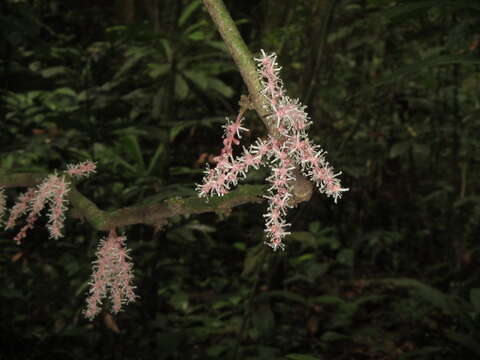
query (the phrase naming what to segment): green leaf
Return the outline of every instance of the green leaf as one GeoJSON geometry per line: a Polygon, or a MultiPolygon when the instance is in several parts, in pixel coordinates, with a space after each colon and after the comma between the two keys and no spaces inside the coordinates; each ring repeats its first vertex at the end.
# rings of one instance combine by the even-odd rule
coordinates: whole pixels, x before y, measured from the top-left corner
{"type": "Polygon", "coordinates": [[[480,288],[475,288],[470,290],[470,302],[472,303],[474,310],[477,314],[480,314],[480,288]]]}
{"type": "Polygon", "coordinates": [[[329,269],[331,265],[327,262],[319,263],[315,262],[311,262],[306,265],[306,267],[305,271],[308,281],[312,284],[313,284],[318,281],[319,277],[323,276],[329,269]]]}
{"type": "Polygon", "coordinates": [[[400,156],[404,154],[409,150],[411,145],[410,141],[404,141],[396,143],[395,143],[390,150],[390,155],[389,153],[390,158],[395,158],[400,156]]]}
{"type": "Polygon", "coordinates": [[[127,151],[133,158],[136,164],[137,171],[144,173],[146,169],[145,164],[138,140],[137,135],[129,135],[124,137],[123,137],[121,141],[125,151],[127,151]]]}
{"type": "Polygon", "coordinates": [[[319,232],[321,228],[321,225],[319,221],[314,221],[310,223],[308,228],[310,232],[315,233],[319,232]]]}
{"type": "Polygon", "coordinates": [[[61,88],[55,89],[55,94],[68,96],[75,97],[77,96],[77,93],[71,88],[67,87],[63,87],[61,88]]]}
{"type": "Polygon", "coordinates": [[[288,291],[281,290],[278,290],[274,291],[267,291],[262,293],[257,297],[260,299],[265,298],[263,297],[270,298],[279,298],[299,303],[306,306],[309,306],[310,304],[308,300],[302,296],[298,294],[288,291]]]}
{"type": "Polygon", "coordinates": [[[311,248],[316,248],[318,244],[317,245],[316,237],[309,232],[301,231],[297,232],[293,232],[290,237],[292,240],[296,240],[301,243],[311,248]]]}
{"type": "Polygon", "coordinates": [[[156,64],[150,63],[152,64],[148,64],[148,66],[151,70],[149,72],[149,76],[153,78],[154,79],[158,78],[166,74],[170,71],[171,67],[171,65],[167,63],[165,64],[156,64]]]}
{"type": "Polygon", "coordinates": [[[316,356],[315,356],[303,354],[297,354],[293,353],[285,356],[286,359],[291,360],[321,360],[323,359],[316,356]]]}
{"type": "Polygon", "coordinates": [[[324,296],[315,297],[312,301],[313,303],[328,304],[342,305],[346,303],[344,300],[336,296],[328,295],[322,295],[324,296]]]}
{"type": "Polygon", "coordinates": [[[265,249],[266,247],[262,244],[258,244],[248,250],[244,261],[243,270],[241,276],[247,277],[255,273],[256,270],[265,259],[265,249]]]}
{"type": "Polygon", "coordinates": [[[199,30],[192,33],[188,36],[188,39],[192,41],[203,41],[205,38],[205,33],[203,31],[199,30]]]}
{"type": "Polygon", "coordinates": [[[327,331],[321,336],[321,340],[326,342],[330,342],[347,339],[349,337],[342,334],[335,332],[331,331],[327,331]]]}
{"type": "Polygon", "coordinates": [[[187,312],[189,309],[189,301],[188,294],[183,292],[176,292],[170,299],[169,303],[176,309],[183,312],[187,312]]]}
{"type": "Polygon", "coordinates": [[[188,95],[189,87],[182,75],[177,74],[175,78],[175,93],[177,97],[181,100],[185,99],[188,95]]]}
{"type": "Polygon", "coordinates": [[[41,75],[46,78],[49,78],[68,73],[71,71],[70,69],[64,66],[55,66],[57,67],[52,67],[45,69],[41,71],[41,75]]]}
{"type": "Polygon", "coordinates": [[[384,279],[379,282],[396,286],[412,288],[416,297],[420,299],[441,310],[447,314],[451,314],[458,311],[458,309],[454,304],[453,300],[451,296],[445,294],[429,285],[423,283],[417,280],[408,278],[401,278],[397,279],[384,279]]]}
{"type": "Polygon", "coordinates": [[[133,55],[128,58],[116,73],[113,78],[114,79],[118,79],[128,72],[129,71],[135,66],[144,58],[146,54],[144,52],[140,52],[133,55]]]}
{"type": "Polygon", "coordinates": [[[201,4],[200,0],[194,0],[196,1],[192,1],[182,12],[179,18],[178,23],[179,27],[183,26],[188,19],[192,14],[201,4]]]}
{"type": "Polygon", "coordinates": [[[346,248],[348,249],[342,249],[337,255],[336,259],[340,264],[348,266],[353,267],[355,258],[355,254],[353,249],[346,248]]]}
{"type": "Polygon", "coordinates": [[[207,348],[206,352],[208,356],[217,358],[219,356],[224,353],[228,350],[229,346],[223,345],[214,345],[207,348]]]}
{"type": "Polygon", "coordinates": [[[25,297],[23,293],[20,291],[16,289],[12,289],[3,287],[4,288],[0,289],[0,298],[13,299],[21,299],[25,297]]]}
{"type": "Polygon", "coordinates": [[[169,43],[168,40],[164,39],[163,39],[159,41],[164,50],[168,61],[170,63],[172,63],[173,57],[173,52],[169,43]]]}
{"type": "Polygon", "coordinates": [[[232,96],[233,96],[234,92],[232,88],[224,83],[224,82],[216,78],[209,78],[208,81],[208,88],[212,89],[218,92],[224,96],[228,98],[232,96]]]}
{"type": "Polygon", "coordinates": [[[265,337],[270,336],[275,326],[275,318],[272,310],[269,304],[268,303],[262,304],[253,311],[252,317],[252,321],[260,336],[265,337]]]}
{"type": "Polygon", "coordinates": [[[186,78],[190,80],[202,90],[206,90],[209,83],[208,82],[208,78],[205,73],[197,71],[190,71],[192,70],[183,72],[183,74],[186,78]]]}
{"type": "Polygon", "coordinates": [[[473,337],[467,334],[453,332],[451,331],[447,331],[446,334],[447,338],[465,347],[478,356],[480,356],[480,342],[476,339],[473,337]]]}
{"type": "Polygon", "coordinates": [[[165,145],[162,143],[160,143],[156,151],[150,161],[148,167],[147,171],[147,175],[151,175],[151,174],[153,170],[157,165],[157,163],[161,155],[164,151],[165,149],[165,145]]]}
{"type": "Polygon", "coordinates": [[[394,20],[399,20],[399,18],[403,19],[407,17],[411,18],[414,16],[418,16],[422,15],[427,11],[436,6],[440,6],[451,7],[465,10],[470,9],[480,11],[480,3],[470,0],[430,0],[428,1],[417,1],[410,3],[394,7],[383,12],[383,14],[387,19],[394,20]]]}
{"type": "Polygon", "coordinates": [[[432,67],[441,65],[462,64],[480,64],[480,57],[475,54],[461,54],[457,55],[435,55],[425,59],[417,61],[409,65],[403,67],[389,75],[385,76],[373,85],[373,87],[381,86],[387,84],[398,81],[403,77],[415,74],[425,69],[432,67]]]}

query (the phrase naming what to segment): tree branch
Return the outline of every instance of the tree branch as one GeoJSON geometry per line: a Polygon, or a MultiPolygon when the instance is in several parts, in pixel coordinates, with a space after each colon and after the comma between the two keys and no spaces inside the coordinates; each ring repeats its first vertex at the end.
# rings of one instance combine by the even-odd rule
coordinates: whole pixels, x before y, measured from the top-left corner
{"type": "MultiPolygon", "coordinates": [[[[195,196],[186,198],[174,197],[165,200],[161,203],[126,207],[111,211],[104,211],[98,208],[96,204],[78,191],[73,180],[70,186],[69,200],[73,207],[73,217],[79,217],[84,219],[99,231],[105,231],[117,227],[138,224],[145,224],[160,227],[166,224],[169,218],[179,215],[196,214],[211,212],[216,212],[220,214],[229,214],[232,208],[248,203],[261,202],[261,197],[265,192],[265,185],[244,185],[239,187],[225,196],[213,199],[208,202],[195,196]]],[[[0,172],[0,188],[25,187],[33,186],[41,183],[48,173],[22,173],[6,174],[0,172]]]]}
{"type": "MultiPolygon", "coordinates": [[[[276,138],[281,137],[274,123],[267,120],[266,101],[261,92],[262,89],[253,56],[240,34],[233,20],[225,6],[222,0],[202,0],[209,13],[240,72],[249,92],[249,97],[257,113],[260,117],[267,128],[269,134],[276,138]]],[[[293,202],[297,203],[310,200],[314,185],[297,168],[297,172],[296,180],[292,183],[294,197],[293,202]]]]}
{"type": "Polygon", "coordinates": [[[253,60],[253,56],[240,34],[233,20],[225,6],[222,0],[203,0],[204,5],[208,11],[219,32],[227,47],[229,52],[233,59],[248,89],[250,99],[253,104],[256,111],[265,124],[269,132],[273,135],[277,133],[274,127],[266,119],[267,113],[265,109],[265,101],[261,95],[261,85],[258,76],[256,66],[253,60]]]}

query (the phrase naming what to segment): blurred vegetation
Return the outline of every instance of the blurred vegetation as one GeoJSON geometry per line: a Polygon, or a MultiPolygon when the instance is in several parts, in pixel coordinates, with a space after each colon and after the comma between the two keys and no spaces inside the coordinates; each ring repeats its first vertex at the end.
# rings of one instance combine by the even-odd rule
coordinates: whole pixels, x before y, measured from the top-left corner
{"type": "MultiPolygon", "coordinates": [[[[480,356],[480,251],[478,235],[480,228],[480,86],[480,5],[474,1],[359,0],[231,1],[225,2],[251,50],[277,51],[287,89],[306,104],[314,124],[310,135],[329,152],[328,157],[337,170],[343,170],[342,182],[351,189],[337,205],[318,194],[291,212],[292,230],[285,252],[274,253],[263,244],[263,204],[244,205],[221,217],[211,214],[173,218],[162,230],[139,225],[125,229],[135,265],[139,301],[115,317],[106,313],[90,324],[82,315],[94,252],[99,236],[87,224],[71,218],[66,225],[66,238],[48,242],[45,230],[38,226],[19,248],[12,243],[13,232],[1,232],[0,359],[85,359],[257,359],[261,360],[370,359],[472,359],[480,356]]],[[[201,180],[205,159],[219,151],[224,117],[235,115],[244,86],[200,0],[125,0],[109,1],[7,0],[0,4],[0,85],[0,169],[9,172],[50,171],[87,158],[98,162],[98,174],[81,184],[80,190],[104,210],[163,200],[168,197],[194,195],[194,184],[201,180]]],[[[260,121],[249,114],[246,143],[265,133],[260,121]]],[[[262,170],[248,176],[247,183],[262,183],[262,170]]],[[[8,189],[9,205],[23,189],[8,189]]]]}

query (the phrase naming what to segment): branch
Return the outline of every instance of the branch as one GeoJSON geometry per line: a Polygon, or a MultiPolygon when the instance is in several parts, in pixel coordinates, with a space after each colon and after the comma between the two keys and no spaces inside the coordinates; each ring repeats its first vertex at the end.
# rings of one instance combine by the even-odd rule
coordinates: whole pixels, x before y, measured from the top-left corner
{"type": "MultiPolygon", "coordinates": [[[[166,224],[169,218],[180,215],[214,212],[221,214],[228,214],[232,208],[248,203],[261,202],[265,189],[265,185],[244,185],[224,197],[212,199],[208,202],[195,196],[186,198],[172,197],[158,204],[139,205],[126,207],[111,211],[104,211],[98,208],[96,204],[78,191],[73,180],[68,198],[73,207],[74,212],[72,216],[84,219],[98,231],[106,231],[117,227],[138,224],[145,224],[160,227],[166,224]]],[[[0,188],[27,187],[39,184],[49,175],[45,173],[19,173],[7,174],[0,172],[0,188]]]]}
{"type": "Polygon", "coordinates": [[[265,101],[261,94],[261,86],[255,64],[253,60],[253,56],[240,34],[233,20],[225,6],[222,0],[202,0],[226,45],[248,89],[250,99],[257,113],[261,117],[269,132],[273,135],[277,133],[273,125],[266,120],[267,113],[265,109],[265,101]]]}
{"type": "MultiPolygon", "coordinates": [[[[267,121],[268,114],[266,110],[268,106],[265,99],[261,94],[262,89],[255,63],[252,55],[240,34],[233,20],[225,6],[222,0],[202,0],[227,47],[229,52],[237,66],[242,77],[249,91],[249,97],[257,113],[260,117],[267,128],[269,134],[278,139],[282,137],[273,122],[267,121]]],[[[297,177],[293,184],[294,203],[297,203],[309,200],[313,191],[314,185],[297,169],[297,177]]]]}

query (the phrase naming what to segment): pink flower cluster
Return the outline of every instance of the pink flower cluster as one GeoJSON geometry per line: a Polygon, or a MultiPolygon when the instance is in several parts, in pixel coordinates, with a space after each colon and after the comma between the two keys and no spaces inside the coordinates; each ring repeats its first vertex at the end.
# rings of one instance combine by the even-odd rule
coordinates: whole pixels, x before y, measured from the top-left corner
{"type": "Polygon", "coordinates": [[[340,173],[335,174],[325,158],[325,152],[318,146],[313,144],[306,132],[311,123],[303,105],[296,99],[288,97],[279,76],[280,68],[277,63],[277,56],[273,53],[268,55],[262,50],[260,58],[256,59],[258,66],[258,72],[262,86],[262,94],[265,99],[265,110],[269,113],[268,120],[278,130],[279,136],[270,135],[266,140],[259,139],[252,145],[248,149],[244,147],[240,155],[234,158],[232,144],[238,145],[241,137],[240,131],[249,131],[241,125],[243,120],[239,115],[234,122],[228,122],[226,126],[221,154],[213,160],[217,163],[215,168],[211,169],[207,166],[202,184],[196,185],[200,198],[214,195],[223,196],[244,177],[251,167],[257,169],[260,165],[271,166],[271,175],[266,179],[270,183],[269,194],[265,197],[269,202],[267,213],[263,216],[266,218],[265,229],[268,240],[267,244],[275,250],[284,249],[283,238],[290,233],[286,230],[291,225],[286,222],[287,209],[292,207],[292,186],[295,179],[294,171],[298,166],[304,175],[310,178],[317,186],[320,192],[332,197],[335,203],[348,188],[342,188],[340,181],[337,177],[340,173]]]}
{"type": "MultiPolygon", "coordinates": [[[[40,185],[28,188],[26,192],[20,195],[16,203],[12,208],[8,219],[5,225],[5,229],[10,229],[14,227],[17,220],[23,215],[28,213],[26,223],[14,238],[18,244],[26,235],[28,230],[32,229],[41,212],[47,205],[49,206],[47,227],[50,237],[54,239],[58,239],[62,237],[62,230],[64,225],[65,213],[67,210],[67,197],[70,190],[69,185],[64,175],[53,174],[46,177],[40,185]]],[[[95,171],[95,164],[91,162],[85,162],[74,166],[70,165],[68,167],[67,174],[74,176],[88,176],[95,171]]],[[[0,194],[0,218],[6,208],[3,190],[0,194]]]]}
{"type": "MultiPolygon", "coordinates": [[[[6,229],[14,228],[16,222],[22,215],[27,214],[26,222],[14,239],[18,244],[25,237],[28,230],[32,229],[42,210],[49,204],[47,228],[51,238],[56,239],[62,237],[62,230],[64,225],[65,213],[67,209],[67,197],[70,190],[67,178],[87,177],[96,171],[95,163],[88,161],[73,165],[68,165],[64,175],[53,174],[46,177],[39,185],[28,188],[26,192],[20,195],[16,203],[12,208],[8,219],[5,225],[6,229]]],[[[117,236],[115,230],[111,230],[107,238],[101,240],[96,254],[98,259],[93,263],[93,272],[85,316],[91,320],[98,314],[104,299],[109,295],[113,313],[118,313],[124,304],[135,301],[136,297],[134,293],[132,266],[125,244],[126,237],[117,236]]],[[[6,210],[6,202],[4,189],[0,189],[0,224],[3,215],[6,210]]]]}
{"type": "Polygon", "coordinates": [[[85,161],[74,165],[67,165],[67,169],[66,173],[72,177],[87,177],[96,172],[96,164],[93,162],[89,161],[85,161]]]}
{"type": "Polygon", "coordinates": [[[93,272],[90,284],[89,296],[87,300],[87,308],[84,313],[87,318],[91,320],[99,313],[104,299],[110,297],[111,306],[114,313],[118,313],[122,309],[122,305],[135,301],[136,297],[134,292],[132,267],[131,259],[128,254],[129,250],[125,246],[126,237],[118,236],[114,230],[111,230],[107,238],[100,241],[96,255],[97,257],[93,264],[93,272]]]}

